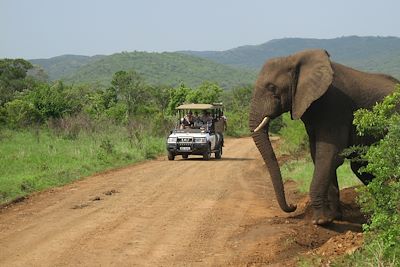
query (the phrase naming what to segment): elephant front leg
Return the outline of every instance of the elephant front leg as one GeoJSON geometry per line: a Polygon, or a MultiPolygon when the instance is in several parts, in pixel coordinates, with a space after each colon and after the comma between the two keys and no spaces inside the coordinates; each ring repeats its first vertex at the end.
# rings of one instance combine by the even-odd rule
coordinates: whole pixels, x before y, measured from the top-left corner
{"type": "Polygon", "coordinates": [[[328,224],[340,216],[339,197],[339,191],[337,182],[336,171],[337,167],[343,163],[343,159],[337,155],[339,151],[338,146],[326,141],[322,142],[316,144],[315,166],[312,183],[311,184],[310,191],[311,205],[313,209],[313,224],[322,225],[328,224]]]}

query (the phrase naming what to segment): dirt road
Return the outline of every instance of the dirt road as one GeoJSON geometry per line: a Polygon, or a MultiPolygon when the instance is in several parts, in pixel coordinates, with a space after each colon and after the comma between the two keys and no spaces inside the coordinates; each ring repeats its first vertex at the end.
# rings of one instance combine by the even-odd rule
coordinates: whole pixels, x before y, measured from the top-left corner
{"type": "MultiPolygon", "coordinates": [[[[348,230],[359,231],[359,223],[338,224],[332,228],[315,227],[307,222],[305,205],[300,204],[299,211],[290,217],[278,209],[274,194],[259,154],[250,138],[227,140],[222,160],[203,161],[195,157],[184,160],[167,161],[166,157],[93,176],[70,185],[35,195],[20,203],[0,210],[0,266],[199,266],[294,265],[299,255],[318,248],[330,238],[348,230]]],[[[292,184],[287,184],[290,202],[297,202],[303,198],[294,192],[292,184]]]]}

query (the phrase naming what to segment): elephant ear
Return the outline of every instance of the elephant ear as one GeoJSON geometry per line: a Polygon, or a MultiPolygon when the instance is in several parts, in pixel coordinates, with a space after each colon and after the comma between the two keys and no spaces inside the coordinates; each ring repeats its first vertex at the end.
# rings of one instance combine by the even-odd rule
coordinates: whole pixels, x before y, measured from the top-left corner
{"type": "Polygon", "coordinates": [[[292,88],[292,119],[300,119],[304,113],[311,104],[325,93],[333,81],[333,72],[329,58],[328,52],[324,50],[309,50],[293,55],[296,68],[295,69],[294,80],[296,84],[292,88]]]}

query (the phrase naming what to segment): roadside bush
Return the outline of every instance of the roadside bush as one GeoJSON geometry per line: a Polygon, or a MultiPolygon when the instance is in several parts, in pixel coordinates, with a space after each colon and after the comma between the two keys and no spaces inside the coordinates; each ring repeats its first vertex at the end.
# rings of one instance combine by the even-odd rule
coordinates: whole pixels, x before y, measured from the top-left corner
{"type": "Polygon", "coordinates": [[[166,116],[165,114],[161,113],[154,113],[153,115],[153,119],[149,122],[151,125],[151,131],[152,135],[163,137],[167,135],[171,129],[173,129],[176,123],[176,118],[172,116],[166,116]]]}
{"type": "Polygon", "coordinates": [[[240,111],[236,110],[238,111],[232,112],[234,111],[230,111],[223,113],[226,115],[228,128],[226,132],[226,134],[233,137],[237,137],[249,135],[250,133],[248,125],[248,110],[240,111]]]}
{"type": "Polygon", "coordinates": [[[94,130],[94,122],[90,118],[90,117],[83,113],[81,113],[71,116],[67,116],[60,118],[50,118],[47,123],[48,127],[52,132],[58,136],[61,136],[68,139],[77,139],[81,131],[83,131],[86,133],[92,133],[94,130]]]}
{"type": "Polygon", "coordinates": [[[147,133],[150,129],[147,129],[146,126],[148,127],[150,126],[148,124],[146,125],[145,120],[141,118],[131,118],[128,123],[127,122],[126,129],[128,134],[128,138],[130,145],[132,148],[136,146],[142,148],[143,144],[142,142],[145,137],[146,137],[147,133]]]}
{"type": "Polygon", "coordinates": [[[8,124],[12,127],[25,127],[31,125],[35,123],[40,122],[41,117],[38,111],[31,102],[29,102],[23,99],[15,99],[5,104],[4,112],[7,119],[8,124]]]}
{"type": "Polygon", "coordinates": [[[106,161],[108,157],[113,155],[114,153],[115,155],[115,146],[112,142],[108,137],[107,137],[102,140],[99,146],[100,150],[98,152],[98,157],[100,160],[104,160],[106,161]]]}
{"type": "Polygon", "coordinates": [[[381,251],[381,261],[389,263],[394,261],[400,263],[400,141],[400,116],[396,109],[400,102],[400,85],[398,85],[394,93],[386,97],[384,101],[375,105],[372,111],[363,109],[359,110],[355,113],[354,124],[355,124],[359,135],[371,134],[378,137],[383,136],[385,137],[368,148],[352,148],[365,153],[361,157],[362,160],[368,161],[368,165],[361,171],[370,173],[374,175],[375,179],[365,187],[360,190],[359,201],[364,212],[370,215],[370,219],[369,223],[363,226],[366,235],[365,254],[369,251],[381,251]]]}
{"type": "Polygon", "coordinates": [[[128,118],[127,113],[128,111],[127,106],[123,103],[118,103],[106,110],[105,109],[105,113],[106,117],[118,123],[124,124],[122,123],[127,123],[128,118]]]}
{"type": "Polygon", "coordinates": [[[64,86],[62,82],[58,82],[52,86],[46,84],[42,84],[31,91],[24,98],[28,100],[33,104],[35,108],[41,116],[43,121],[47,120],[49,118],[60,118],[65,115],[74,114],[80,110],[82,105],[82,100],[80,96],[70,87],[64,86]]]}

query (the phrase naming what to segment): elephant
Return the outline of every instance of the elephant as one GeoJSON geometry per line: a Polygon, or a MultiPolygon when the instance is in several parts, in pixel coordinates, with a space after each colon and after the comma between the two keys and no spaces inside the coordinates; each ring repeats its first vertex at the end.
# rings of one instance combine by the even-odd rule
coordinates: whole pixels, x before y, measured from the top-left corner
{"type": "MultiPolygon", "coordinates": [[[[266,61],[259,74],[255,84],[250,104],[249,125],[252,137],[262,157],[269,172],[279,206],[284,212],[292,212],[296,210],[296,205],[288,204],[286,200],[280,169],[269,138],[269,121],[289,111],[292,119],[301,119],[304,124],[309,140],[311,158],[314,164],[314,170],[309,192],[310,198],[310,204],[313,212],[312,223],[318,225],[325,225],[342,218],[339,199],[339,190],[336,171],[345,159],[341,152],[346,148],[353,145],[369,145],[376,141],[372,136],[361,137],[356,134],[356,130],[352,123],[355,110],[362,108],[370,109],[376,103],[392,92],[399,81],[389,75],[362,72],[332,61],[328,52],[322,49],[312,49],[298,52],[289,56],[274,58],[266,61]]],[[[367,163],[353,161],[350,168],[365,185],[372,179],[372,175],[365,173],[361,174],[357,171],[367,163]]]]}

